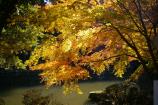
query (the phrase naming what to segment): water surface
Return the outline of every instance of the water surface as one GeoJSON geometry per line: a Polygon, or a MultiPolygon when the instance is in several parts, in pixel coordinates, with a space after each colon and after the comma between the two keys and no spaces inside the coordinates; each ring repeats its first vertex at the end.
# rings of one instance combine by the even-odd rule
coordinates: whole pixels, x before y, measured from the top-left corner
{"type": "Polygon", "coordinates": [[[55,97],[55,99],[61,103],[63,103],[65,105],[83,105],[84,102],[88,99],[88,95],[90,91],[103,90],[108,86],[112,84],[116,83],[116,81],[94,81],[96,82],[92,81],[94,82],[87,82],[79,83],[80,87],[83,92],[83,94],[79,95],[80,94],[73,93],[68,95],[64,95],[63,92],[63,88],[61,87],[52,87],[48,89],[47,89],[43,86],[26,87],[17,88],[8,90],[3,92],[0,92],[0,97],[2,97],[5,101],[6,105],[24,105],[22,104],[23,94],[27,91],[31,89],[40,89],[46,94],[53,94],[53,97],[55,97]]]}

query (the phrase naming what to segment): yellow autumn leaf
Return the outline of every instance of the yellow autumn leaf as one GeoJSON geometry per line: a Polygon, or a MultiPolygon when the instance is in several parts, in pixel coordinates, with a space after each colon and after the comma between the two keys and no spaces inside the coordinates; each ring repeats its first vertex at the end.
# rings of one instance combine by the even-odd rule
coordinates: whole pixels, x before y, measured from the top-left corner
{"type": "Polygon", "coordinates": [[[64,42],[62,44],[61,48],[63,52],[67,52],[71,49],[72,45],[72,44],[71,40],[68,39],[64,40],[64,42]]]}

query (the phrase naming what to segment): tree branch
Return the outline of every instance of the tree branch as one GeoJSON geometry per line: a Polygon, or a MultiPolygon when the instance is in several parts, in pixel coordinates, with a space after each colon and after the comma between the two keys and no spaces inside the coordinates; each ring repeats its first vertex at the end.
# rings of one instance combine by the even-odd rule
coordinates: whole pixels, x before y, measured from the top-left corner
{"type": "Polygon", "coordinates": [[[105,61],[111,59],[120,57],[125,55],[126,56],[132,57],[138,59],[136,56],[127,54],[122,54],[118,55],[115,55],[107,58],[95,60],[91,61],[87,61],[83,62],[81,61],[77,63],[82,64],[93,62],[98,62],[105,61]]]}
{"type": "Polygon", "coordinates": [[[143,30],[141,28],[137,23],[132,15],[132,13],[128,10],[130,9],[127,9],[123,3],[118,2],[118,3],[121,9],[122,7],[125,11],[122,12],[128,13],[128,14],[130,18],[133,22],[139,31],[139,32],[143,34],[143,30]]]}
{"type": "Polygon", "coordinates": [[[144,34],[147,34],[147,29],[145,24],[143,20],[143,16],[142,16],[142,8],[140,3],[140,0],[136,0],[136,1],[134,0],[134,4],[135,4],[139,17],[139,19],[143,28],[143,32],[144,32],[144,34]],[[137,2],[136,1],[137,1],[137,2]]]}
{"type": "Polygon", "coordinates": [[[136,47],[131,44],[123,35],[117,27],[115,27],[112,23],[111,27],[112,25],[112,28],[114,28],[123,41],[133,50],[134,50],[138,58],[142,64],[145,70],[149,70],[148,69],[143,58],[136,47]]]}
{"type": "Polygon", "coordinates": [[[155,57],[151,43],[150,37],[148,35],[147,28],[143,20],[142,13],[142,8],[139,0],[134,1],[135,4],[137,9],[140,21],[143,28],[144,34],[142,34],[146,40],[146,41],[149,51],[151,57],[154,65],[155,67],[156,70],[158,67],[158,65],[156,61],[156,57],[155,57]],[[137,2],[136,3],[136,1],[137,1],[137,2]]]}

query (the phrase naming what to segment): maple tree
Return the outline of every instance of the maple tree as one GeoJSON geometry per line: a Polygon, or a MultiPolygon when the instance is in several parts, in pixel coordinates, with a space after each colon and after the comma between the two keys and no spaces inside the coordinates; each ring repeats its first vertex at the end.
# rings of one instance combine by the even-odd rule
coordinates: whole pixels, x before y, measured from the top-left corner
{"type": "Polygon", "coordinates": [[[65,89],[65,93],[70,92],[73,90],[81,92],[77,84],[78,80],[83,79],[90,77],[89,73],[86,69],[86,66],[89,66],[95,73],[100,74],[104,71],[108,69],[111,64],[114,68],[114,74],[119,77],[122,77],[125,72],[127,67],[132,60],[138,60],[141,64],[138,70],[133,74],[132,79],[137,79],[144,71],[148,71],[153,70],[152,72],[157,71],[158,64],[157,63],[157,52],[156,45],[154,45],[153,41],[157,35],[157,31],[155,14],[153,15],[148,11],[153,10],[157,1],[153,1],[147,0],[143,1],[139,0],[105,0],[107,1],[101,0],[100,1],[94,0],[58,0],[52,4],[47,5],[43,6],[35,5],[28,8],[19,7],[19,12],[13,15],[9,21],[8,28],[3,30],[5,41],[4,43],[0,42],[2,50],[1,54],[8,53],[14,53],[18,52],[22,50],[31,50],[34,46],[30,59],[25,62],[25,65],[27,65],[33,70],[43,70],[43,73],[41,75],[47,86],[64,84],[65,89]],[[15,39],[15,46],[10,44],[10,42],[6,40],[15,39]],[[13,49],[9,51],[4,49],[13,49]],[[7,37],[5,36],[7,33],[7,37]]]}

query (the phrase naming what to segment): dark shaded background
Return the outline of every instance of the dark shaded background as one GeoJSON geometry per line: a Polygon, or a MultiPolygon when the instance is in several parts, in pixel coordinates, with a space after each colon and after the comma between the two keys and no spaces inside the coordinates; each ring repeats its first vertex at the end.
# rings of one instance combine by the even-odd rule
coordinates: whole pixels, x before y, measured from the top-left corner
{"type": "Polygon", "coordinates": [[[154,105],[158,105],[158,80],[155,80],[154,83],[154,105]]]}

